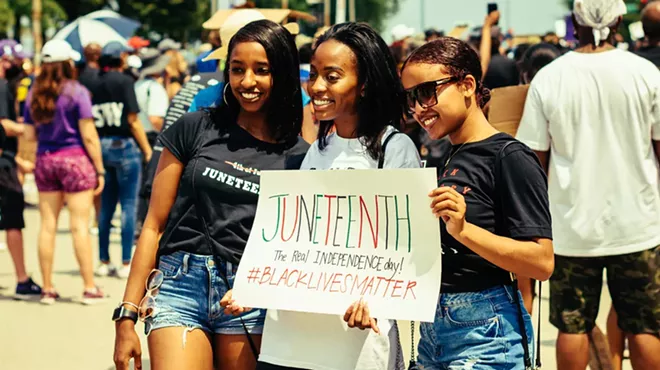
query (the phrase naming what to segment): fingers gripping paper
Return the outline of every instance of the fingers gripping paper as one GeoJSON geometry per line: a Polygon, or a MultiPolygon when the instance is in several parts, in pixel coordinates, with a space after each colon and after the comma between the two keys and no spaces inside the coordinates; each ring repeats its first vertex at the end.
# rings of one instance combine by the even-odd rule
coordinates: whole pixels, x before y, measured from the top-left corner
{"type": "Polygon", "coordinates": [[[393,170],[262,171],[259,201],[254,224],[238,270],[234,288],[234,299],[241,306],[343,315],[350,304],[362,297],[368,303],[372,315],[379,318],[433,321],[440,289],[441,257],[439,222],[431,212],[428,193],[437,186],[436,169],[397,169],[393,170]]]}

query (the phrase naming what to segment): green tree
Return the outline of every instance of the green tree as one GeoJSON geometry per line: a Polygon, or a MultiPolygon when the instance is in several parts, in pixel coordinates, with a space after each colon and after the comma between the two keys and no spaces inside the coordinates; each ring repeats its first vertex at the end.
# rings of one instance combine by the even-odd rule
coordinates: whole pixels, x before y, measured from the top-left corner
{"type": "MultiPolygon", "coordinates": [[[[0,35],[6,36],[6,30],[10,27],[14,27],[15,31],[15,36],[18,36],[19,21],[22,16],[32,17],[32,0],[0,0],[0,35]]],[[[42,17],[42,29],[45,30],[52,26],[56,26],[60,23],[68,19],[67,14],[57,1],[53,0],[43,0],[42,8],[43,12],[42,17]]]]}

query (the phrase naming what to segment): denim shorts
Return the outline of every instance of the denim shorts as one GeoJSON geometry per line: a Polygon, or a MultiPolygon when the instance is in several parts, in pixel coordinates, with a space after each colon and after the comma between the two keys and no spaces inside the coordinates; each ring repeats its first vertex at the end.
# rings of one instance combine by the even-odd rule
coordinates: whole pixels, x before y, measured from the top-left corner
{"type": "MultiPolygon", "coordinates": [[[[212,256],[191,254],[179,251],[169,255],[161,256],[158,267],[164,274],[164,280],[155,298],[156,306],[153,316],[147,319],[145,323],[145,334],[157,329],[169,327],[186,327],[190,329],[201,329],[212,334],[238,335],[245,334],[245,330],[241,322],[241,318],[250,334],[262,334],[266,311],[258,309],[251,310],[238,317],[225,314],[223,309],[220,305],[220,301],[228,290],[226,283],[220,274],[212,256]]],[[[221,266],[232,286],[237,267],[228,262],[220,262],[221,266]]]]}
{"type": "Polygon", "coordinates": [[[533,364],[533,329],[530,316],[522,305],[522,298],[520,294],[515,294],[510,286],[500,286],[478,292],[441,294],[436,312],[435,323],[421,323],[418,362],[419,367],[426,370],[447,369],[525,369],[523,344],[519,321],[519,311],[514,299],[518,299],[521,305],[533,364]]]}

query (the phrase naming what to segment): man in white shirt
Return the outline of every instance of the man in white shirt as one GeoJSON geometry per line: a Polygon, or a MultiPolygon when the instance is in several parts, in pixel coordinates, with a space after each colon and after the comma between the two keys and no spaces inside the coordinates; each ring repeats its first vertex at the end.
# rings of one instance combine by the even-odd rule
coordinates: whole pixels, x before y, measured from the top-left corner
{"type": "Polygon", "coordinates": [[[139,116],[151,145],[153,146],[158,133],[161,131],[166,113],[170,102],[167,92],[158,79],[162,77],[169,62],[170,57],[166,55],[161,55],[156,49],[144,49],[141,53],[142,65],[140,72],[140,78],[135,85],[135,91],[140,110],[139,116]]]}
{"type": "Polygon", "coordinates": [[[593,328],[599,307],[603,269],[607,270],[608,285],[618,317],[618,325],[628,337],[633,367],[643,369],[657,368],[660,363],[660,280],[658,273],[660,255],[660,191],[657,153],[660,149],[660,72],[651,62],[613,47],[612,38],[627,9],[622,0],[575,0],[574,21],[581,47],[556,60],[538,73],[531,84],[517,138],[535,150],[549,174],[549,191],[556,259],[555,273],[551,279],[550,320],[560,331],[557,342],[557,365],[559,369],[585,369],[589,359],[589,334],[593,328]]]}

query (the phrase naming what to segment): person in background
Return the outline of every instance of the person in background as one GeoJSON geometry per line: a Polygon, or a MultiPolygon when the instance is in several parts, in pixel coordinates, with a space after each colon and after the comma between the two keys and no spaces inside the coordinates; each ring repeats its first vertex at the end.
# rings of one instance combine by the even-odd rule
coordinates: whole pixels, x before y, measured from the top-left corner
{"type": "MultiPolygon", "coordinates": [[[[626,12],[626,4],[620,0],[576,0],[573,11],[573,21],[580,44],[579,48],[560,57],[537,73],[530,86],[517,138],[535,150],[547,172],[555,241],[556,267],[550,282],[550,321],[559,331],[556,348],[558,368],[584,370],[589,361],[590,338],[599,309],[604,268],[613,305],[618,315],[618,326],[623,330],[629,343],[632,364],[635,369],[655,369],[660,362],[660,282],[657,278],[660,252],[660,194],[658,165],[660,149],[660,70],[648,60],[614,47],[613,37],[626,12]]],[[[617,341],[611,345],[618,354],[617,341]]]]}
{"type": "Polygon", "coordinates": [[[307,86],[309,79],[311,58],[312,54],[312,43],[308,43],[303,45],[299,48],[300,70],[300,74],[302,86],[304,91],[308,94],[307,86]]]}
{"type": "Polygon", "coordinates": [[[444,156],[443,166],[438,169],[438,187],[428,195],[433,198],[430,208],[439,219],[442,239],[442,285],[434,323],[421,323],[418,363],[422,369],[482,368],[495,369],[530,369],[533,363],[533,330],[530,316],[523,306],[515,276],[529,276],[546,281],[552,273],[554,265],[551,223],[545,175],[533,151],[507,134],[498,131],[488,122],[482,110],[490,98],[489,91],[482,82],[482,69],[478,53],[465,42],[452,38],[440,38],[417,49],[404,64],[401,77],[407,96],[408,110],[434,141],[448,135],[452,147],[444,156]]]}
{"type": "Polygon", "coordinates": [[[188,67],[188,65],[180,51],[181,47],[181,44],[171,39],[167,38],[158,43],[158,49],[161,53],[170,56],[170,61],[166,69],[167,74],[165,83],[164,85],[168,93],[169,98],[172,99],[181,88],[186,79],[186,74],[188,67]]]}
{"type": "Polygon", "coordinates": [[[85,65],[78,77],[78,81],[90,91],[94,89],[95,84],[98,83],[100,70],[99,60],[101,56],[101,46],[97,43],[90,43],[83,49],[83,54],[85,61],[85,65]]]}
{"type": "Polygon", "coordinates": [[[140,112],[138,116],[143,126],[150,144],[152,148],[155,143],[157,135],[163,128],[164,120],[170,101],[166,90],[160,82],[165,73],[166,68],[171,58],[167,55],[162,55],[155,49],[143,49],[140,54],[142,62],[142,66],[140,70],[140,78],[135,85],[135,90],[140,112]]]}
{"type": "Polygon", "coordinates": [[[159,137],[164,147],[155,179],[149,211],[138,245],[123,300],[115,311],[116,331],[114,360],[118,370],[128,370],[131,357],[140,368],[140,341],[135,329],[138,308],[148,336],[151,366],[153,370],[172,369],[208,369],[253,370],[258,353],[265,312],[257,309],[238,318],[223,313],[219,301],[231,287],[253,223],[257,205],[260,171],[269,170],[298,169],[308,146],[299,136],[302,119],[301,93],[297,52],[293,36],[283,27],[271,21],[259,20],[242,27],[231,39],[226,50],[221,49],[216,53],[228,55],[224,76],[224,105],[184,115],[159,137]],[[154,288],[145,295],[145,280],[154,288]],[[238,182],[218,181],[228,176],[238,182]]]}
{"type": "Polygon", "coordinates": [[[136,223],[137,200],[143,160],[148,161],[151,156],[152,150],[141,122],[138,117],[139,107],[132,78],[124,73],[123,56],[127,50],[125,46],[118,42],[110,42],[102,49],[101,62],[103,69],[98,82],[92,91],[93,113],[100,138],[105,169],[105,186],[101,198],[101,213],[99,219],[99,244],[100,264],[96,271],[97,276],[107,276],[115,274],[121,278],[128,278],[136,223]],[[109,252],[111,222],[118,202],[121,206],[121,222],[122,265],[118,270],[111,264],[109,252]]]}
{"type": "Polygon", "coordinates": [[[649,2],[643,10],[641,15],[643,28],[647,43],[646,45],[635,52],[638,55],[653,62],[658,67],[660,67],[660,0],[654,0],[649,2]]]}
{"type": "Polygon", "coordinates": [[[433,41],[441,37],[444,37],[444,32],[442,31],[436,30],[435,28],[431,28],[429,29],[428,29],[424,32],[425,36],[425,41],[428,42],[433,41]]]}
{"type": "MultiPolygon", "coordinates": [[[[42,291],[41,287],[34,282],[27,272],[25,265],[23,235],[22,230],[25,226],[23,214],[25,206],[23,190],[19,178],[19,168],[20,158],[15,157],[18,151],[18,144],[17,137],[22,135],[25,127],[17,122],[14,96],[7,79],[7,71],[12,68],[14,45],[6,45],[0,48],[0,122],[2,127],[0,149],[0,230],[4,230],[6,235],[6,245],[9,250],[15,270],[17,282],[14,298],[22,300],[40,299],[42,291]]],[[[23,166],[21,171],[32,172],[30,163],[22,162],[23,166]]]]}
{"type": "Polygon", "coordinates": [[[482,61],[482,69],[485,71],[483,79],[484,85],[490,89],[511,86],[519,85],[519,72],[515,61],[509,58],[501,52],[500,48],[504,37],[499,26],[496,26],[500,16],[500,11],[494,11],[486,16],[483,27],[476,29],[475,34],[471,37],[475,43],[480,44],[480,57],[482,61]],[[482,42],[490,40],[490,48],[484,47],[489,44],[482,42]]]}
{"type": "Polygon", "coordinates": [[[58,218],[65,202],[69,210],[71,231],[76,255],[84,285],[82,304],[91,304],[102,302],[106,296],[94,283],[92,253],[89,226],[93,197],[103,191],[105,174],[98,135],[94,124],[91,101],[88,90],[76,81],[73,60],[80,60],[80,54],[74,51],[68,43],[62,40],[50,40],[42,48],[43,65],[28,95],[27,108],[24,113],[25,129],[24,138],[28,143],[37,142],[39,146],[30,145],[36,149],[35,179],[39,192],[39,206],[41,222],[39,237],[39,258],[43,280],[41,304],[54,304],[60,297],[52,284],[53,258],[58,218]]]}

